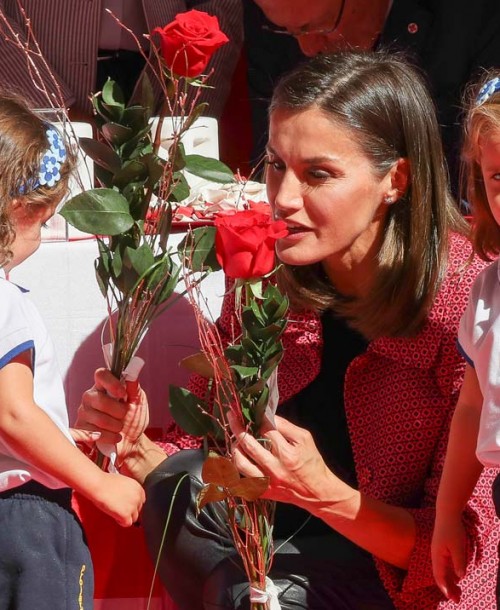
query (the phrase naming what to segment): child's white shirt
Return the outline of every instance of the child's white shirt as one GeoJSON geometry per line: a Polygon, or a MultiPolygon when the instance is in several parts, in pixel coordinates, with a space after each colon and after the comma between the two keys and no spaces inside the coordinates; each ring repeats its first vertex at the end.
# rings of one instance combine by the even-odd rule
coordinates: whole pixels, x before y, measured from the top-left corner
{"type": "MultiPolygon", "coordinates": [[[[69,422],[62,379],[58,366],[54,346],[39,312],[25,290],[6,280],[4,271],[0,268],[0,369],[20,353],[27,350],[32,350],[34,387],[34,402],[44,410],[63,433],[73,443],[69,430],[69,422]]],[[[33,479],[50,488],[67,487],[64,483],[40,470],[34,465],[27,463],[9,447],[0,434],[0,492],[12,488],[33,479]]]]}
{"type": "Polygon", "coordinates": [[[459,346],[470,365],[474,367],[483,397],[483,402],[476,453],[479,460],[486,466],[498,467],[500,463],[500,260],[494,262],[480,273],[476,279],[470,294],[469,301],[460,323],[458,337],[459,346]]]}

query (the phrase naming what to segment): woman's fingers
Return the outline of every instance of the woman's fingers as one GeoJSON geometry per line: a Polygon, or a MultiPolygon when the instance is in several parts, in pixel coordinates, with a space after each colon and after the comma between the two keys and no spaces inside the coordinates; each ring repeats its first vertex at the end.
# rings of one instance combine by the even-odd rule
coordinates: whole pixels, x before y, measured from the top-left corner
{"type": "Polygon", "coordinates": [[[82,443],[90,447],[94,445],[96,441],[100,439],[102,435],[101,432],[85,430],[70,428],[70,432],[73,439],[76,443],[82,443]]]}
{"type": "Polygon", "coordinates": [[[235,465],[239,472],[245,476],[250,477],[259,477],[266,476],[264,472],[253,462],[248,458],[246,454],[237,447],[234,447],[232,453],[233,457],[233,461],[235,465]]]}

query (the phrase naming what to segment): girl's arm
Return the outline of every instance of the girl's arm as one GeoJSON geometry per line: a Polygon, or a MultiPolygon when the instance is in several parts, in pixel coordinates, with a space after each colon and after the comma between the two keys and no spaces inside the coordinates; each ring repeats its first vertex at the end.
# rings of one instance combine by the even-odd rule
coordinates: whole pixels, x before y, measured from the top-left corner
{"type": "Polygon", "coordinates": [[[456,583],[464,575],[466,567],[466,536],[462,521],[462,515],[482,471],[482,466],[476,457],[476,450],[480,417],[483,401],[483,397],[474,368],[467,364],[464,380],[452,421],[444,466],[436,502],[436,518],[432,546],[433,571],[437,584],[447,597],[456,600],[459,592],[456,583]]]}
{"type": "Polygon", "coordinates": [[[126,477],[106,473],[102,471],[72,444],[44,411],[33,400],[33,378],[30,352],[26,351],[16,357],[0,370],[0,435],[7,445],[17,456],[87,497],[103,510],[112,516],[122,525],[130,525],[137,520],[138,514],[144,500],[144,492],[138,483],[126,477]]]}

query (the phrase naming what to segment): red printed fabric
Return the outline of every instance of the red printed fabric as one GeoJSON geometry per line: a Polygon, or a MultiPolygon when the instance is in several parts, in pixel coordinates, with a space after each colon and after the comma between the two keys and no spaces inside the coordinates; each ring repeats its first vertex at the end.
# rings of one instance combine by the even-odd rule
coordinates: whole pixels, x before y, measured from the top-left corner
{"type": "MultiPolygon", "coordinates": [[[[500,539],[500,527],[494,513],[490,490],[496,473],[490,469],[484,471],[467,508],[466,521],[470,538],[470,555],[466,575],[460,584],[462,593],[459,605],[445,599],[434,584],[430,553],[435,501],[444,459],[450,422],[457,399],[465,364],[456,347],[458,324],[465,307],[473,281],[485,264],[476,258],[469,264],[471,246],[465,238],[455,235],[451,242],[449,270],[422,331],[414,338],[379,339],[370,343],[366,352],[352,362],[347,372],[345,386],[345,405],[360,491],[390,504],[407,508],[414,516],[417,528],[417,539],[408,570],[404,571],[377,560],[380,575],[398,610],[492,610],[496,608],[495,585],[497,566],[497,546],[500,539]],[[482,542],[478,543],[478,531],[482,542]]],[[[284,336],[285,354],[279,369],[280,402],[285,401],[309,384],[319,372],[322,343],[318,316],[293,314],[284,336]]],[[[218,323],[224,337],[236,336],[238,330],[234,325],[232,297],[227,297],[218,323]]],[[[176,447],[200,446],[200,440],[180,434],[173,426],[166,439],[176,447]]],[[[206,381],[194,376],[190,388],[201,395],[206,389],[206,381]]]]}

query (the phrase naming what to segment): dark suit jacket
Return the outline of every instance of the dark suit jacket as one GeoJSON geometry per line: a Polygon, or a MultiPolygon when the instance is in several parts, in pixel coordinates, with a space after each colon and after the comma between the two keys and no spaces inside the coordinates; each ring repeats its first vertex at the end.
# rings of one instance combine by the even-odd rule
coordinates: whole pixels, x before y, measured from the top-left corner
{"type": "Polygon", "coordinates": [[[442,127],[443,138],[453,180],[456,181],[460,142],[462,97],[467,83],[476,78],[483,68],[500,67],[500,0],[395,0],[380,40],[380,46],[402,49],[422,68],[426,75],[437,106],[439,120],[442,127]]]}
{"type": "MultiPolygon", "coordinates": [[[[90,111],[89,95],[95,90],[98,46],[103,0],[22,0],[22,4],[31,22],[31,27],[51,71],[56,78],[66,104],[82,111],[90,111]]],[[[203,101],[208,101],[210,106],[208,114],[219,117],[230,87],[232,75],[237,63],[243,35],[241,0],[141,0],[149,31],[167,24],[180,12],[195,8],[217,16],[221,27],[231,41],[216,52],[208,68],[216,68],[211,83],[216,89],[205,89],[203,101]]],[[[5,39],[6,29],[2,24],[1,29],[4,35],[0,35],[0,84],[4,87],[18,91],[27,96],[37,107],[48,107],[46,96],[34,86],[24,53],[5,39]]],[[[19,10],[17,0],[0,0],[0,9],[22,41],[26,41],[26,30],[25,21],[19,10]]],[[[32,57],[51,93],[55,92],[56,86],[52,84],[40,58],[32,57]]]]}
{"type": "MultiPolygon", "coordinates": [[[[449,162],[455,179],[459,144],[461,95],[467,82],[476,76],[480,68],[500,66],[500,0],[394,0],[378,45],[392,49],[402,50],[426,73],[436,103],[449,162]]],[[[253,2],[245,0],[245,47],[249,63],[249,88],[253,106],[255,133],[254,139],[255,157],[262,151],[266,140],[265,124],[267,120],[267,106],[274,84],[283,72],[289,69],[303,57],[296,42],[290,37],[271,34],[262,30],[262,24],[269,23],[253,2]]]]}

